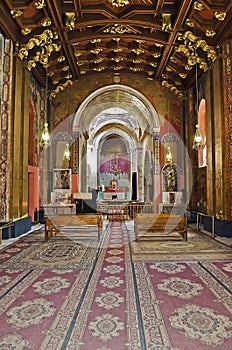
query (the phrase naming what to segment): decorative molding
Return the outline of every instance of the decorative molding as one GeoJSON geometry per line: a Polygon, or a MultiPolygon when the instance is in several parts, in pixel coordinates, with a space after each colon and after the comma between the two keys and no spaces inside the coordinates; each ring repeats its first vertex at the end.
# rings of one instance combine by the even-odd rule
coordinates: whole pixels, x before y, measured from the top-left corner
{"type": "Polygon", "coordinates": [[[106,0],[114,7],[118,7],[116,8],[123,7],[129,5],[129,1],[127,0],[106,0]]]}
{"type": "Polygon", "coordinates": [[[35,67],[37,62],[39,62],[45,67],[43,68],[48,68],[49,66],[49,58],[52,52],[54,51],[58,52],[61,48],[61,46],[53,42],[58,39],[58,34],[49,29],[46,29],[42,34],[38,35],[36,35],[30,39],[29,40],[26,44],[22,45],[20,49],[19,50],[19,57],[23,60],[24,58],[28,58],[29,54],[29,51],[36,47],[38,48],[38,50],[35,55],[35,56],[29,59],[27,65],[29,70],[30,70],[35,67]]]}

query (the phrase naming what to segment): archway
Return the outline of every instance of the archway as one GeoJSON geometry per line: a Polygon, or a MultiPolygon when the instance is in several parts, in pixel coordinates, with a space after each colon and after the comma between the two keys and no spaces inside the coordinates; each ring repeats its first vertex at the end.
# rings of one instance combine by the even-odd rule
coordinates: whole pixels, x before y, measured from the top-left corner
{"type": "MultiPolygon", "coordinates": [[[[122,139],[127,148],[128,158],[126,163],[129,171],[123,172],[124,178],[126,172],[129,180],[124,182],[120,178],[119,186],[125,189],[129,187],[128,193],[131,189],[131,172],[138,173],[138,196],[140,200],[144,200],[144,185],[141,174],[144,174],[144,159],[146,151],[149,155],[147,168],[150,170],[153,164],[153,135],[159,133],[160,127],[160,123],[159,116],[150,102],[140,93],[134,89],[120,85],[112,85],[100,89],[89,95],[81,105],[74,117],[73,124],[73,131],[86,136],[79,139],[81,149],[85,143],[87,148],[86,158],[87,168],[89,172],[87,175],[88,187],[97,187],[102,186],[110,188],[109,174],[114,175],[113,172],[108,171],[109,162],[105,161],[106,165],[107,171],[101,171],[101,167],[106,170],[101,163],[101,159],[100,150],[102,150],[102,145],[108,140],[121,142],[122,139]],[[103,181],[101,173],[105,173],[104,179],[108,179],[103,181]]],[[[111,150],[111,158],[116,153],[111,150]]],[[[121,161],[125,164],[125,158],[121,161]]],[[[82,176],[80,176],[80,182],[82,182],[82,176]]],[[[120,170],[121,169],[117,169],[121,175],[120,170]]],[[[82,184],[79,188],[83,188],[82,184]]]]}

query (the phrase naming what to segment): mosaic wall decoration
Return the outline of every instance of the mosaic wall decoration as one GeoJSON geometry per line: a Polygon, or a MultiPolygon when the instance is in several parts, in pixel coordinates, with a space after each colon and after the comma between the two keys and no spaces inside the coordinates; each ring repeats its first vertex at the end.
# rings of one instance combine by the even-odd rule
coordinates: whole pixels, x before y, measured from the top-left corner
{"type": "Polygon", "coordinates": [[[160,175],[160,168],[161,170],[160,163],[160,138],[159,134],[156,134],[154,137],[154,175],[160,175]]]}
{"type": "Polygon", "coordinates": [[[232,174],[231,170],[232,166],[232,146],[231,142],[232,138],[232,39],[225,42],[223,49],[224,53],[223,69],[224,85],[224,102],[225,124],[225,146],[226,158],[225,156],[226,162],[226,181],[225,196],[227,200],[227,219],[230,220],[232,219],[232,174]]]}
{"type": "Polygon", "coordinates": [[[9,221],[9,178],[7,174],[9,167],[9,136],[10,110],[11,103],[10,98],[11,81],[12,59],[12,42],[4,38],[0,33],[0,73],[1,71],[0,80],[0,91],[1,107],[0,114],[1,112],[0,121],[1,138],[0,143],[1,154],[0,167],[0,192],[1,200],[0,217],[0,221],[9,221]]]}
{"type": "Polygon", "coordinates": [[[29,149],[29,154],[32,157],[29,157],[30,165],[39,166],[39,156],[40,158],[39,149],[39,139],[42,128],[43,129],[45,109],[44,100],[43,90],[32,74],[30,80],[30,93],[31,97],[30,106],[30,138],[34,140],[28,141],[33,150],[29,149]]]}
{"type": "Polygon", "coordinates": [[[75,134],[74,136],[73,134],[74,140],[74,141],[72,145],[72,155],[71,160],[72,164],[71,166],[73,175],[74,174],[78,174],[79,172],[79,134],[75,134]]]}

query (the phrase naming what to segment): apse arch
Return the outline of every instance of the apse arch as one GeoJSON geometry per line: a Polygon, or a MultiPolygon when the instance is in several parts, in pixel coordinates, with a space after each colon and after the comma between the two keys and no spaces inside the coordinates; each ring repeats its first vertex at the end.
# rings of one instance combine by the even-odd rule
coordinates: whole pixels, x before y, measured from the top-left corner
{"type": "Polygon", "coordinates": [[[90,94],[80,105],[74,116],[73,125],[73,131],[76,132],[82,133],[89,130],[89,126],[95,117],[102,112],[112,107],[122,108],[132,115],[138,120],[141,130],[152,130],[160,131],[160,121],[159,116],[153,105],[151,103],[142,93],[133,88],[123,85],[109,85],[98,89],[90,94]]]}

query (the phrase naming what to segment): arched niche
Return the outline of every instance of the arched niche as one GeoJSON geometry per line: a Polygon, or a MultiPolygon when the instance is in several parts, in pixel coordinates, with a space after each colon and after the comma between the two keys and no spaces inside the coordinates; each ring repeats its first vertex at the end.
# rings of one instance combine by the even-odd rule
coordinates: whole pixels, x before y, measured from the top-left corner
{"type": "Polygon", "coordinates": [[[99,182],[103,188],[107,191],[116,189],[120,191],[129,191],[130,187],[130,164],[129,151],[128,146],[125,140],[121,136],[114,134],[103,139],[100,145],[99,154],[99,170],[98,174],[99,178],[99,182]]]}

